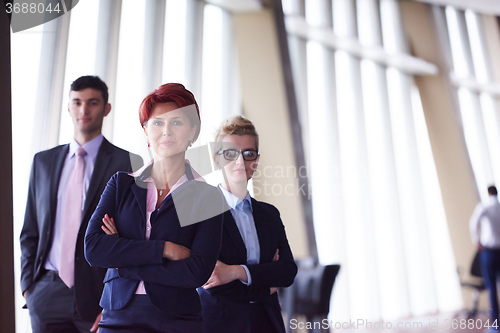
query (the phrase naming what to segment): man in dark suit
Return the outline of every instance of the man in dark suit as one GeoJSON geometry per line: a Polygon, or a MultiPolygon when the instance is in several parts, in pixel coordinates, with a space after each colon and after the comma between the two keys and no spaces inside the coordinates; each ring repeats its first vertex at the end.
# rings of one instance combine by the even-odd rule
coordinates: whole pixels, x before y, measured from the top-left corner
{"type": "Polygon", "coordinates": [[[276,291],[280,287],[288,287],[293,283],[297,270],[279,212],[274,206],[251,198],[247,190],[247,183],[257,167],[259,158],[258,147],[258,135],[252,123],[247,119],[236,115],[227,119],[221,126],[216,137],[216,163],[224,169],[225,180],[219,187],[231,209],[225,213],[221,249],[218,261],[211,277],[199,291],[202,307],[202,314],[206,333],[284,333],[285,329],[276,291]]]}
{"type": "Polygon", "coordinates": [[[70,143],[37,153],[34,158],[30,179],[24,225],[20,235],[21,251],[21,286],[30,314],[33,332],[88,332],[96,329],[101,315],[99,300],[102,292],[105,270],[91,267],[84,258],[84,236],[88,222],[97,205],[108,180],[116,171],[132,171],[132,165],[136,168],[142,164],[141,158],[111,144],[102,136],[101,131],[104,117],[111,111],[111,106],[108,102],[108,89],[105,83],[96,76],[83,76],[74,81],[71,86],[68,110],[74,124],[74,138],[70,143]]]}

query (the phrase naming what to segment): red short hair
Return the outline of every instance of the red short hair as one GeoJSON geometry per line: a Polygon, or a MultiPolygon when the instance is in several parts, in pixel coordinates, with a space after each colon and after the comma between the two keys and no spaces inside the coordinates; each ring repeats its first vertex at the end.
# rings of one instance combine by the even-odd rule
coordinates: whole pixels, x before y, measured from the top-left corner
{"type": "Polygon", "coordinates": [[[139,109],[139,118],[141,126],[145,126],[151,115],[152,111],[157,104],[172,102],[176,103],[181,108],[193,105],[195,106],[196,112],[190,112],[189,108],[186,109],[186,114],[191,122],[191,126],[197,125],[197,129],[193,141],[196,141],[200,132],[201,123],[200,119],[199,108],[194,96],[194,95],[181,84],[177,83],[168,83],[162,85],[147,96],[142,102],[139,109]]]}

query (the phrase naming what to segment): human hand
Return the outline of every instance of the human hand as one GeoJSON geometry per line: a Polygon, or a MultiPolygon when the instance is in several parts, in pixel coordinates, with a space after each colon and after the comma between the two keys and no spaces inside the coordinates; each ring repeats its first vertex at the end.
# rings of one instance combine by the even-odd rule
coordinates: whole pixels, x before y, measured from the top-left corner
{"type": "Polygon", "coordinates": [[[228,265],[218,260],[210,278],[202,287],[205,289],[209,289],[216,286],[223,285],[238,279],[244,281],[248,280],[245,269],[240,265],[228,265]]]}
{"type": "Polygon", "coordinates": [[[484,246],[479,242],[478,241],[477,247],[479,251],[482,251],[484,248],[484,246]]]}
{"type": "Polygon", "coordinates": [[[189,249],[184,246],[167,241],[164,243],[163,258],[165,258],[171,260],[181,260],[186,258],[190,256],[190,249],[189,249]]]}
{"type": "MultiPolygon", "coordinates": [[[[279,250],[278,248],[274,256],[272,261],[278,261],[279,259],[279,250]]],[[[270,295],[271,295],[276,292],[277,292],[278,288],[279,287],[271,287],[270,290],[270,295]]]]}
{"type": "Polygon", "coordinates": [[[274,256],[272,261],[278,261],[279,259],[279,250],[278,248],[274,256]]]}
{"type": "Polygon", "coordinates": [[[106,214],[102,220],[103,221],[103,225],[101,227],[104,232],[108,235],[119,236],[113,218],[109,218],[108,214],[106,214]]]}
{"type": "Polygon", "coordinates": [[[94,323],[90,329],[90,332],[94,332],[99,333],[99,329],[98,324],[100,321],[102,317],[102,312],[98,314],[95,321],[94,322],[94,323]]]}

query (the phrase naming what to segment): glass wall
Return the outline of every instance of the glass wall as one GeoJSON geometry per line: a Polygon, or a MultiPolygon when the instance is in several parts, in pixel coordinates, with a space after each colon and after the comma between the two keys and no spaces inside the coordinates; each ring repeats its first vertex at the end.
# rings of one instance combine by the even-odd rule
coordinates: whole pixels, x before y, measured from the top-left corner
{"type": "Polygon", "coordinates": [[[285,0],[283,5],[304,137],[311,180],[313,212],[320,263],[325,264],[341,263],[341,270],[334,287],[330,317],[336,321],[360,318],[371,320],[387,320],[455,310],[461,306],[460,289],[445,215],[419,94],[413,79],[415,75],[434,75],[437,71],[436,66],[414,57],[409,53],[398,2],[394,0],[285,0]]]}
{"type": "Polygon", "coordinates": [[[500,181],[500,157],[498,153],[500,146],[500,120],[498,98],[500,91],[500,85],[494,71],[491,57],[488,48],[486,30],[488,23],[494,23],[494,28],[498,29],[496,18],[479,14],[469,10],[463,11],[448,6],[444,11],[446,20],[447,38],[445,45],[450,47],[445,49],[451,56],[452,64],[450,64],[450,79],[458,95],[459,106],[466,143],[480,195],[483,201],[487,199],[487,187],[500,181]]]}

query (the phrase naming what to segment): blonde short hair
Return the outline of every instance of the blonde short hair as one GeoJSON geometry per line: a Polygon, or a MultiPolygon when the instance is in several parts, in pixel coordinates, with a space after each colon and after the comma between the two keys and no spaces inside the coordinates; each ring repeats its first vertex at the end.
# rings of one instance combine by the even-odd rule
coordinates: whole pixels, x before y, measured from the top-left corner
{"type": "Polygon", "coordinates": [[[242,116],[236,115],[225,119],[220,125],[215,135],[215,142],[221,142],[225,136],[230,135],[238,135],[240,136],[245,135],[249,135],[253,137],[255,142],[255,146],[257,151],[259,150],[259,137],[254,125],[250,120],[242,116]]]}

